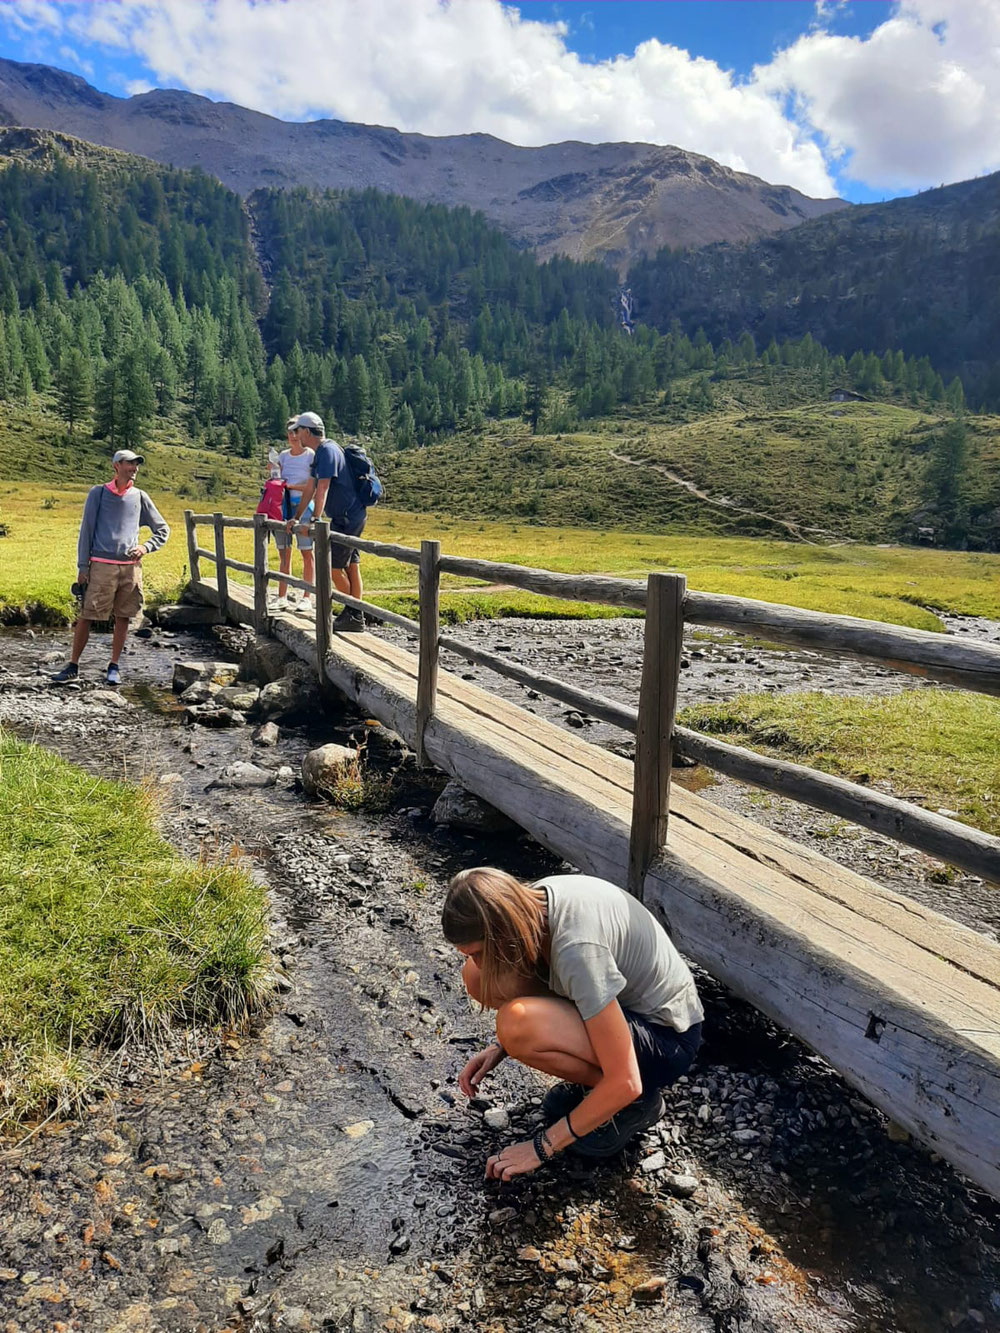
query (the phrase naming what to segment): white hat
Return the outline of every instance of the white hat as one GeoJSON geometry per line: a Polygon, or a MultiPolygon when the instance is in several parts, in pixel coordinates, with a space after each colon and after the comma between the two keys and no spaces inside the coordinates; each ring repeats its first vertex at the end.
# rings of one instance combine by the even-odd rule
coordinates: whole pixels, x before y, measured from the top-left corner
{"type": "Polygon", "coordinates": [[[299,415],[294,422],[294,429],[305,428],[325,434],[325,427],[322,418],[314,412],[308,411],[299,415]]]}

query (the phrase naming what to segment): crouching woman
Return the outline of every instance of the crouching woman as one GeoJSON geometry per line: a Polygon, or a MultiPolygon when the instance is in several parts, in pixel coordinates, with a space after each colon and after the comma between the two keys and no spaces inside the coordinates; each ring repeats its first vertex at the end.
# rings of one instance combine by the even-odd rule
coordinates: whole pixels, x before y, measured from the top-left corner
{"type": "Polygon", "coordinates": [[[545,1125],[530,1141],[512,1144],[487,1160],[485,1176],[503,1180],[531,1171],[565,1149],[593,1159],[613,1155],[636,1134],[663,1116],[662,1091],[690,1068],[700,1044],[703,1012],[691,973],[660,924],[642,904],[608,881],[585,875],[554,875],[527,886],[499,869],[480,867],[458,873],[449,885],[442,915],[443,935],[466,957],[461,976],[471,998],[496,1011],[496,1042],[468,1060],[458,1079],[463,1094],[473,1097],[483,1078],[507,1056],[561,1080],[543,1099],[545,1125]]]}

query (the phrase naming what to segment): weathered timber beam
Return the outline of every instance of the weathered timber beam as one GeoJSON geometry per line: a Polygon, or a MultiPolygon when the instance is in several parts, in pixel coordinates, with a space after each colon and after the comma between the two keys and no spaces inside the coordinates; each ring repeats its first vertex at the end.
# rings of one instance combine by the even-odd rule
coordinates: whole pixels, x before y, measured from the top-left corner
{"type": "Polygon", "coordinates": [[[785,920],[747,905],[736,885],[669,851],[647,873],[644,903],[666,920],[685,954],[813,1049],[884,1112],[995,1197],[1000,1197],[1000,1053],[996,1017],[986,1020],[985,1030],[966,1029],[962,1019],[952,1019],[937,996],[924,998],[920,954],[915,955],[911,971],[879,966],[868,954],[859,966],[849,933],[816,940],[803,931],[800,919],[785,920]]]}
{"type": "Polygon", "coordinates": [[[719,772],[850,821],[918,849],[974,875],[1000,884],[1000,839],[969,825],[925,810],[917,805],[807,767],[768,757],[679,726],[674,731],[675,748],[684,755],[719,772]]]}
{"type": "Polygon", "coordinates": [[[989,694],[1000,695],[1000,646],[967,642],[962,638],[856,618],[812,611],[720,594],[688,592],[685,602],[685,618],[688,622],[715,626],[821,652],[881,662],[894,669],[989,694]]]}

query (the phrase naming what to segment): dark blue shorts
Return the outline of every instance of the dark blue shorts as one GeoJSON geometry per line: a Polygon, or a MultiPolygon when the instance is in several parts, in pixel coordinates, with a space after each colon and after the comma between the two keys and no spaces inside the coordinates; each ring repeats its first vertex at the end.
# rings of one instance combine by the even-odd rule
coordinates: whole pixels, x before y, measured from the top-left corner
{"type": "Polygon", "coordinates": [[[346,569],[347,565],[360,563],[360,552],[355,548],[335,543],[334,538],[338,532],[348,536],[361,537],[368,516],[366,511],[357,522],[351,524],[343,516],[337,517],[331,516],[330,521],[331,528],[330,557],[331,569],[346,569]]]}
{"type": "Polygon", "coordinates": [[[652,1088],[662,1089],[671,1085],[691,1067],[701,1043],[702,1023],[697,1023],[683,1033],[654,1022],[628,1009],[622,1009],[631,1033],[644,1090],[652,1088]]]}

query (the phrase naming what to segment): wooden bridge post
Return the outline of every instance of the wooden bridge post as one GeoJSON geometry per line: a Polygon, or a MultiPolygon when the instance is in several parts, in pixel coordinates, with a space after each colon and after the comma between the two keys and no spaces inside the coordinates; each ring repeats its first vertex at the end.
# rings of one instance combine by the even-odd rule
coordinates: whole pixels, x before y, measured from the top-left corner
{"type": "Polygon", "coordinates": [[[424,745],[424,729],[435,711],[439,652],[439,632],[440,542],[433,540],[425,540],[421,542],[418,590],[419,598],[419,651],[416,708],[416,750],[418,766],[424,767],[427,763],[424,745]]]}
{"type": "Polygon", "coordinates": [[[317,661],[321,681],[326,679],[326,660],[330,650],[332,603],[331,591],[332,587],[330,555],[330,524],[328,518],[323,517],[314,521],[315,589],[315,614],[317,661]]]}
{"type": "Polygon", "coordinates": [[[646,873],[666,843],[673,734],[683,636],[683,604],[687,580],[681,575],[655,573],[648,576],[643,661],[636,738],[627,890],[642,901],[646,873]]]}
{"type": "Polygon", "coordinates": [[[219,601],[219,609],[224,621],[229,621],[228,569],[226,568],[224,515],[220,512],[214,512],[213,517],[216,573],[219,601]]]}
{"type": "Polygon", "coordinates": [[[200,580],[200,565],[197,553],[197,536],[193,510],[184,510],[184,515],[188,555],[189,575],[191,581],[196,582],[200,580]]]}
{"type": "Polygon", "coordinates": [[[266,526],[266,516],[262,514],[254,514],[253,552],[254,626],[258,633],[265,633],[267,625],[267,554],[268,532],[266,526]]]}

